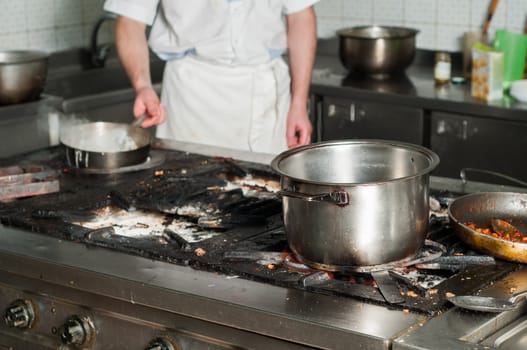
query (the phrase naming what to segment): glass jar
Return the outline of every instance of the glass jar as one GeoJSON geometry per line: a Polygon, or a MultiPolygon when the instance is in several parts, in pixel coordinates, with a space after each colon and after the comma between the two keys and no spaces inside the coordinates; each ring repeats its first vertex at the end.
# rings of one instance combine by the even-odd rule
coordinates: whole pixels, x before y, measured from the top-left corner
{"type": "Polygon", "coordinates": [[[449,53],[442,52],[438,52],[435,56],[434,77],[435,82],[437,85],[441,85],[449,83],[451,76],[451,57],[449,53]]]}

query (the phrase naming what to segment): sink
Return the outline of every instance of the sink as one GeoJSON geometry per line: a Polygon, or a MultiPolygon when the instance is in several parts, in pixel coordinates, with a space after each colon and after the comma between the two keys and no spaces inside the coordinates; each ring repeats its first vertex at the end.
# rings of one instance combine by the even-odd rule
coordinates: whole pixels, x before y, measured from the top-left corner
{"type": "MultiPolygon", "coordinates": [[[[56,74],[54,77],[51,73],[43,92],[50,95],[59,96],[66,100],[83,96],[96,95],[123,89],[131,89],[131,85],[125,71],[117,62],[100,68],[96,68],[70,73],[56,74]]],[[[151,74],[153,83],[161,83],[164,66],[164,61],[154,61],[151,65],[151,74]]]]}
{"type": "Polygon", "coordinates": [[[102,68],[78,72],[70,75],[63,76],[48,80],[44,89],[44,93],[47,94],[62,97],[67,100],[75,97],[91,95],[123,89],[130,88],[130,82],[123,69],[119,67],[113,68],[102,68]]]}

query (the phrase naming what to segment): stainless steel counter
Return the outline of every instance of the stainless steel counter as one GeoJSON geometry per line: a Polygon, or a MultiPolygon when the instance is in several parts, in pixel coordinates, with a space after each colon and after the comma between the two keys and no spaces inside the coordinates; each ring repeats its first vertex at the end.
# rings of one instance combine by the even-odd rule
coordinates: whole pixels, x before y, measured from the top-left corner
{"type": "Polygon", "coordinates": [[[470,82],[463,84],[450,84],[443,86],[436,86],[433,77],[433,61],[418,60],[406,70],[405,74],[385,80],[377,80],[372,78],[356,77],[345,70],[339,60],[338,55],[331,51],[317,54],[315,65],[312,76],[311,93],[339,97],[346,97],[350,96],[379,102],[394,103],[398,105],[416,107],[426,109],[485,117],[524,122],[527,115],[527,103],[518,101],[506,94],[502,99],[488,102],[471,97],[470,82]]]}
{"type": "MultiPolygon", "coordinates": [[[[517,309],[496,314],[492,313],[468,311],[457,308],[452,309],[438,317],[430,320],[414,331],[404,335],[395,341],[393,349],[502,349],[524,349],[527,344],[527,304],[523,302],[517,309]]],[[[527,269],[523,269],[509,275],[500,281],[484,290],[480,295],[502,296],[509,295],[512,287],[521,290],[527,288],[527,269]]]]}

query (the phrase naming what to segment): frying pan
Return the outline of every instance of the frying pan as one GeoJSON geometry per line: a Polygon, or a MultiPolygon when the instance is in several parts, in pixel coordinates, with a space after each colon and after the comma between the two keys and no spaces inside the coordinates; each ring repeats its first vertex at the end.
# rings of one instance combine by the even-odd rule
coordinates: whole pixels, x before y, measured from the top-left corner
{"type": "Polygon", "coordinates": [[[67,127],[61,132],[60,141],[66,148],[66,158],[68,165],[77,168],[113,169],[127,166],[140,164],[146,160],[150,152],[151,135],[148,130],[123,123],[99,122],[90,123],[75,125],[67,127]]]}
{"type": "Polygon", "coordinates": [[[475,224],[479,227],[490,227],[490,218],[498,218],[512,220],[512,223],[521,231],[526,234],[525,230],[527,223],[527,193],[503,192],[481,192],[466,195],[455,199],[449,206],[448,213],[451,225],[454,231],[460,239],[474,249],[503,259],[516,262],[527,263],[527,244],[514,242],[494,237],[475,231],[464,224],[471,222],[475,224]]]}

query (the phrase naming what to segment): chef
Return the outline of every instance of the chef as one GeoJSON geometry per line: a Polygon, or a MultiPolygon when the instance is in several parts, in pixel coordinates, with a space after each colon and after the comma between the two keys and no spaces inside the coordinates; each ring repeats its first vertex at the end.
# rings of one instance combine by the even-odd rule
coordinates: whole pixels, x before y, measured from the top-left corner
{"type": "Polygon", "coordinates": [[[150,117],[142,123],[143,128],[158,124],[156,137],[265,153],[279,153],[289,148],[310,144],[312,127],[307,112],[308,93],[316,46],[316,19],[312,5],[319,0],[106,0],[104,9],[119,15],[116,26],[116,44],[120,59],[130,79],[136,94],[133,112],[136,117],[146,114],[150,117]],[[153,88],[150,76],[148,44],[159,57],[166,61],[160,100],[153,88]],[[152,25],[147,42],[145,29],[147,25],[152,25]],[[289,65],[281,58],[288,51],[289,65]]]}

